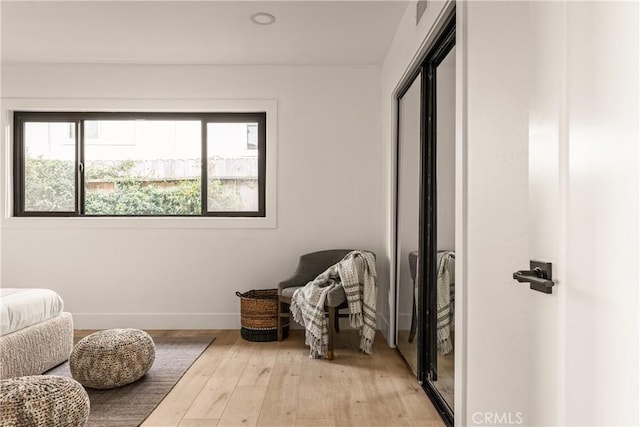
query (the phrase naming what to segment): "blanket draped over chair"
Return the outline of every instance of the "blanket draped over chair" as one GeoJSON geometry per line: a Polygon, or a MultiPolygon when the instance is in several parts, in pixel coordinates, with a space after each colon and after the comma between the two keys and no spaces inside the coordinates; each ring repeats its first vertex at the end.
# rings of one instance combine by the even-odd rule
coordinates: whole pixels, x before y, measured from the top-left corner
{"type": "Polygon", "coordinates": [[[325,304],[328,293],[337,286],[343,286],[347,300],[349,311],[349,319],[351,327],[360,329],[360,349],[367,354],[372,354],[376,328],[377,279],[374,254],[362,251],[352,251],[336,264],[330,267],[305,286],[295,291],[292,297],[290,309],[294,320],[305,327],[305,343],[310,346],[310,358],[326,358],[328,349],[328,328],[325,316],[325,304]]]}

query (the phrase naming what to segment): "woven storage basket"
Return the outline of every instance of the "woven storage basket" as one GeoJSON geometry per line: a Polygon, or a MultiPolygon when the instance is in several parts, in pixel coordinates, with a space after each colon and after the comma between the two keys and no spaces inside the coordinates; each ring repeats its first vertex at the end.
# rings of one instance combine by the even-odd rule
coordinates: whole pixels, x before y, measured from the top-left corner
{"type": "MultiPolygon", "coordinates": [[[[236,296],[240,297],[241,319],[241,336],[248,341],[262,342],[273,341],[277,341],[278,302],[278,294],[277,289],[263,289],[261,290],[251,290],[244,293],[236,292],[236,296]]],[[[282,320],[285,322],[283,326],[283,338],[288,337],[289,325],[289,320],[282,320]]]]}

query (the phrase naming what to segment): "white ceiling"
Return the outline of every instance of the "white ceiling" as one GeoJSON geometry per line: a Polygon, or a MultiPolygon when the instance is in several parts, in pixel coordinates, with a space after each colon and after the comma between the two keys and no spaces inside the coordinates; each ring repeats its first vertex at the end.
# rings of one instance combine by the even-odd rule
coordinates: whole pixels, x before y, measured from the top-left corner
{"type": "Polygon", "coordinates": [[[405,0],[376,1],[99,1],[1,1],[1,62],[106,63],[214,64],[381,64],[407,5],[405,0]],[[278,22],[269,26],[255,25],[249,19],[255,12],[267,12],[276,16],[278,22]]]}

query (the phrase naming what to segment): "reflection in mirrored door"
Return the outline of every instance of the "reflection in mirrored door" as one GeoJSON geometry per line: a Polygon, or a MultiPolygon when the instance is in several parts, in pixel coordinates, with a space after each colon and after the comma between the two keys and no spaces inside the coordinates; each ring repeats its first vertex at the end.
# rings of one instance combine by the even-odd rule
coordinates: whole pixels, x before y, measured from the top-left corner
{"type": "Polygon", "coordinates": [[[454,310],[455,294],[454,290],[455,276],[455,68],[455,45],[436,67],[436,170],[437,203],[436,212],[437,231],[436,236],[437,247],[436,292],[436,342],[437,362],[435,366],[438,374],[433,376],[433,384],[451,409],[454,404],[454,310]]]}
{"type": "Polygon", "coordinates": [[[415,281],[417,252],[419,243],[419,212],[421,125],[421,77],[419,73],[403,95],[399,96],[398,107],[397,210],[397,249],[396,270],[398,323],[396,340],[397,347],[413,371],[417,374],[418,366],[417,343],[418,345],[417,328],[419,323],[418,316],[415,281]]]}

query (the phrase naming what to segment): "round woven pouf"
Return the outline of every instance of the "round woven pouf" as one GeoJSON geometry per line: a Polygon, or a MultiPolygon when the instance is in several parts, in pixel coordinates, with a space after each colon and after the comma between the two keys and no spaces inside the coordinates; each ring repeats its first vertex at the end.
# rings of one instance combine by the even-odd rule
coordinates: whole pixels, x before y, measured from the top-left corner
{"type": "Polygon", "coordinates": [[[70,370],[73,378],[86,387],[98,389],[107,389],[119,387],[133,382],[144,376],[151,367],[155,358],[155,346],[151,337],[144,331],[137,329],[111,329],[94,333],[84,338],[74,347],[69,360],[70,370]]]}
{"type": "Polygon", "coordinates": [[[90,406],[89,398],[84,388],[72,378],[44,375],[11,378],[0,381],[0,422],[2,426],[67,427],[84,426],[88,419],[90,406]]]}

